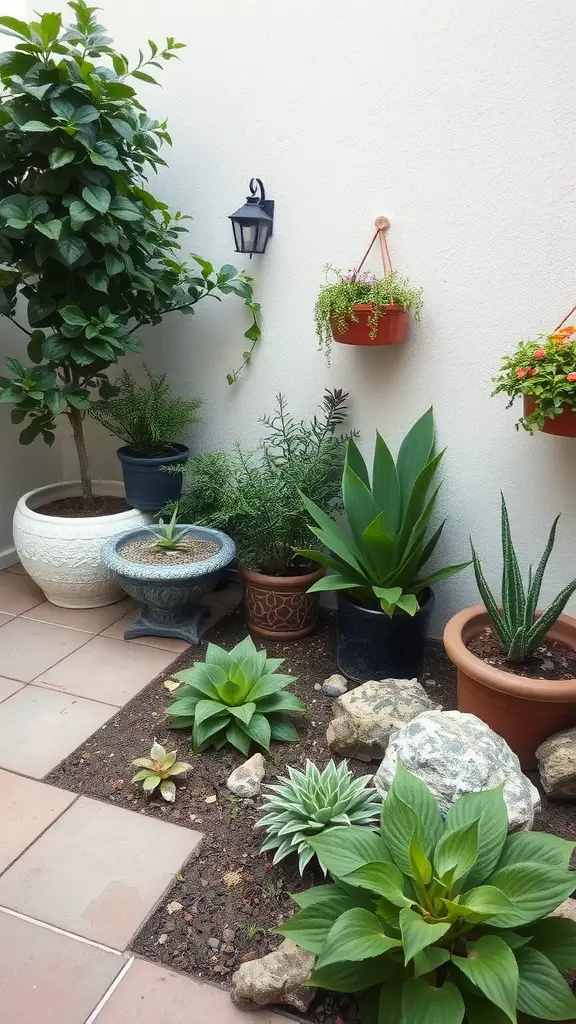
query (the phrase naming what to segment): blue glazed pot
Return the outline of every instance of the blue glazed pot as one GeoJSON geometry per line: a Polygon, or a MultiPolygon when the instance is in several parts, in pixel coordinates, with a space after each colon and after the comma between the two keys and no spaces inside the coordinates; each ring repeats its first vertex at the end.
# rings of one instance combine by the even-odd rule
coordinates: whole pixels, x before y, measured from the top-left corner
{"type": "Polygon", "coordinates": [[[156,457],[139,456],[126,446],[117,449],[117,453],[122,469],[127,502],[131,507],[150,512],[159,511],[170,501],[177,501],[182,491],[182,473],[172,473],[167,471],[165,467],[183,465],[188,461],[190,452],[186,445],[174,443],[170,446],[174,454],[156,457]]]}
{"type": "Polygon", "coordinates": [[[145,529],[132,530],[112,537],[104,546],[102,553],[103,564],[113,573],[121,587],[141,605],[140,615],[134,626],[125,632],[124,639],[131,639],[142,636],[166,636],[182,639],[192,644],[199,644],[199,624],[208,611],[201,599],[216,586],[235,557],[235,545],[231,538],[222,532],[190,525],[179,527],[187,529],[187,537],[211,541],[219,545],[219,551],[201,561],[169,565],[133,562],[123,557],[122,550],[128,543],[151,539],[151,532],[145,529]]]}

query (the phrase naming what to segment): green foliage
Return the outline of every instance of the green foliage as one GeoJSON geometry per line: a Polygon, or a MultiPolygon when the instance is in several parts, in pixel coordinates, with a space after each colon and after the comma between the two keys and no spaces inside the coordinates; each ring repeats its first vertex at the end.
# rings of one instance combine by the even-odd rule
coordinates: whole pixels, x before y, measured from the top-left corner
{"type": "Polygon", "coordinates": [[[308,837],[317,835],[331,826],[373,824],[380,814],[381,800],[376,790],[367,788],[372,779],[371,774],[354,779],[345,760],[337,767],[332,760],[321,773],[309,759],[303,772],[288,766],[288,778],[279,779],[280,785],[265,786],[270,791],[261,807],[265,813],[254,827],[265,827],[267,838],[261,851],[276,850],[273,863],[277,863],[292,853],[298,853],[300,874],[314,856],[314,850],[309,846],[308,837]]]}
{"type": "Polygon", "coordinates": [[[332,319],[334,319],[340,333],[346,330],[350,322],[357,320],[353,308],[355,304],[373,303],[373,309],[368,319],[369,333],[372,338],[376,336],[379,318],[385,315],[385,307],[390,304],[390,293],[395,304],[401,305],[406,309],[412,309],[416,320],[420,319],[422,307],[422,289],[414,288],[407,279],[403,278],[394,270],[388,277],[378,279],[372,274],[363,272],[349,271],[345,274],[328,264],[325,271],[336,273],[338,280],[334,283],[328,283],[322,286],[316,301],[314,314],[319,347],[329,353],[332,342],[332,319]]]}
{"type": "Polygon", "coordinates": [[[200,752],[211,746],[218,750],[229,743],[247,756],[252,742],[268,751],[271,740],[292,741],[298,739],[296,729],[286,717],[285,712],[306,712],[306,707],[298,697],[290,692],[282,692],[296,677],[276,673],[283,659],[268,659],[265,651],[258,651],[249,636],[228,652],[210,642],[207,647],[205,662],[198,662],[191,668],[175,674],[175,679],[186,683],[176,691],[174,701],[167,710],[174,728],[193,728],[193,743],[195,751],[200,752]]]}
{"type": "Polygon", "coordinates": [[[439,491],[438,485],[429,497],[435,474],[444,452],[435,454],[433,411],[431,407],[412,427],[402,442],[396,462],[382,437],[377,433],[371,481],[364,460],[353,439],[348,440],[342,483],[342,496],[349,532],[337,525],[310,497],[303,488],[302,501],[316,524],[311,531],[329,553],[306,548],[300,551],[301,555],[328,567],[332,573],[313,584],[309,591],[347,590],[354,600],[369,607],[379,607],[390,617],[397,608],[413,616],[418,611],[420,595],[432,584],[462,570],[469,562],[446,567],[427,575],[420,573],[434,551],[442,532],[445,520],[428,539],[427,534],[439,491]]]}
{"type": "Polygon", "coordinates": [[[501,787],[461,796],[443,821],[435,800],[428,788],[400,765],[383,808],[380,834],[365,828],[336,827],[308,840],[331,874],[334,882],[293,896],[301,909],[277,931],[318,956],[310,985],[345,992],[363,992],[363,1024],[461,1024],[465,1016],[468,1024],[515,1021],[519,1012],[546,1020],[572,1020],[576,1015],[576,999],[560,972],[576,966],[576,922],[546,917],[574,890],[574,873],[567,869],[576,844],[545,833],[525,832],[510,836],[501,787]]]}
{"type": "Polygon", "coordinates": [[[68,5],[75,16],[72,25],[62,27],[60,15],[48,13],[29,23],[6,17],[0,19],[0,31],[17,39],[14,50],[0,54],[0,82],[3,102],[0,117],[0,282],[0,313],[15,322],[16,304],[25,309],[30,328],[17,324],[28,337],[27,357],[33,367],[25,367],[17,360],[6,361],[12,377],[0,379],[0,401],[14,403],[13,422],[26,424],[20,438],[26,444],[38,436],[52,444],[56,415],[66,413],[74,423],[83,479],[88,478],[80,450],[81,417],[95,395],[106,399],[111,393],[106,370],[124,354],[143,349],[134,333],[141,324],[158,324],[172,309],[193,314],[195,303],[209,295],[237,294],[252,311],[252,323],[245,335],[254,343],[260,333],[250,279],[228,264],[218,270],[197,254],[190,263],[180,255],[180,239],[190,218],[171,210],[146,189],[146,172],[165,164],[159,148],[172,142],[165,122],[149,118],[130,80],[153,82],[149,69],[162,69],[162,62],[175,58],[182,44],[169,37],[162,48],[150,40],[150,56],[131,67],[127,58],[115,51],[95,17],[95,9],[78,0],[68,5]]]}
{"type": "Polygon", "coordinates": [[[172,443],[183,434],[192,423],[198,422],[197,411],[201,404],[200,400],[173,396],[165,374],[154,374],[143,364],[149,382],[139,387],[133,374],[124,369],[114,385],[117,390],[116,395],[97,402],[91,406],[90,413],[111,435],[120,439],[135,454],[150,457],[169,455],[172,443]]]}
{"type": "Polygon", "coordinates": [[[576,412],[576,327],[566,326],[551,335],[542,335],[535,341],[519,342],[513,355],[504,357],[498,376],[493,379],[496,385],[492,394],[505,393],[510,397],[509,408],[518,397],[528,396],[535,400],[535,410],[527,416],[522,416],[516,425],[521,426],[531,433],[542,429],[546,419],[554,419],[566,409],[571,409],[576,412]]]}
{"type": "Polygon", "coordinates": [[[182,550],[186,548],[186,544],[182,541],[188,532],[188,525],[181,529],[177,529],[176,525],[178,513],[178,505],[176,504],[170,520],[167,524],[161,517],[158,524],[160,525],[148,527],[148,531],[154,535],[156,539],[154,546],[159,549],[169,551],[182,550]]]}
{"type": "Polygon", "coordinates": [[[192,768],[190,764],[177,761],[177,751],[167,752],[162,745],[155,741],[150,752],[150,757],[137,758],[131,764],[142,769],[132,779],[132,784],[142,783],[142,789],[148,795],[152,795],[157,788],[164,800],[174,803],[176,795],[176,788],[173,778],[178,776],[192,768]]]}
{"type": "Polygon", "coordinates": [[[485,579],[479,558],[471,542],[474,570],[479,591],[491,621],[493,631],[508,661],[518,663],[526,661],[540,645],[562,612],[569,599],[576,590],[576,578],[563,589],[539,618],[536,613],[542,582],[550,555],[553,549],[559,516],[554,520],[545,549],[535,572],[530,567],[527,586],[525,590],[512,540],[508,515],[505,500],[502,494],[501,522],[503,567],[501,605],[500,609],[485,579]]]}
{"type": "Polygon", "coordinates": [[[310,518],[300,495],[303,490],[327,513],[339,509],[339,480],[344,460],[346,440],[351,436],[336,433],[346,417],[347,394],[339,390],[326,391],[321,406],[321,415],[309,421],[296,420],[288,414],[284,395],[278,394],[276,414],[261,420],[267,429],[267,435],[254,450],[246,450],[238,444],[232,451],[207,453],[196,456],[189,463],[190,482],[180,500],[180,512],[185,521],[222,530],[235,539],[241,562],[248,567],[272,574],[285,575],[301,564],[294,549],[306,543],[310,518]]]}

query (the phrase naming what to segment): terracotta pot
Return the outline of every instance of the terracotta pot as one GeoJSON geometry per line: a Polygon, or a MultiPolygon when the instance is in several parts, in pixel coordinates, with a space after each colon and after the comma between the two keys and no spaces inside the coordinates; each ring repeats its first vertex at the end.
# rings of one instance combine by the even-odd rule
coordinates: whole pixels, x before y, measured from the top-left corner
{"type": "MultiPolygon", "coordinates": [[[[557,436],[576,437],[576,411],[565,407],[563,412],[557,417],[553,419],[546,418],[541,432],[552,434],[557,436]]],[[[534,411],[536,404],[535,399],[531,396],[523,396],[523,411],[525,418],[534,411]]]]}
{"type": "Polygon", "coordinates": [[[408,312],[401,304],[393,304],[380,307],[385,311],[383,315],[378,317],[376,333],[374,337],[370,337],[370,326],[367,320],[374,307],[372,303],[354,304],[353,308],[356,319],[351,319],[344,332],[340,333],[334,318],[331,319],[332,332],[335,341],[346,344],[361,346],[381,346],[401,343],[405,341],[408,327],[408,312]]]}
{"type": "MultiPolygon", "coordinates": [[[[538,746],[554,733],[576,726],[576,679],[553,681],[526,678],[493,667],[469,651],[465,644],[491,624],[483,604],[459,611],[447,624],[444,633],[444,644],[448,656],[458,669],[458,707],[460,711],[473,713],[503,737],[519,758],[523,770],[533,770],[536,766],[535,752],[538,746]]],[[[576,618],[562,614],[548,633],[548,637],[576,649],[576,618]]]]}
{"type": "Polygon", "coordinates": [[[307,589],[325,574],[324,567],[304,575],[280,577],[267,575],[241,567],[241,571],[244,583],[244,597],[247,620],[250,632],[263,638],[275,640],[297,640],[310,634],[315,628],[319,612],[319,594],[306,594],[307,589]]]}

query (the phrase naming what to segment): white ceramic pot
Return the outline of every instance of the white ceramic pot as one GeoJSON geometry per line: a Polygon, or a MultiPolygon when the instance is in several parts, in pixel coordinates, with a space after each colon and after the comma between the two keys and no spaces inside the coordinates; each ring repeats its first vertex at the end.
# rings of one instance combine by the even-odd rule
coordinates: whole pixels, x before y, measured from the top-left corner
{"type": "MultiPolygon", "coordinates": [[[[101,548],[109,538],[124,531],[136,529],[150,522],[150,516],[135,509],[112,515],[82,518],[47,516],[34,510],[52,501],[80,494],[80,484],[77,480],[49,485],[30,491],[19,499],[13,519],[14,542],[20,562],[51,603],[62,607],[87,608],[104,606],[121,600],[125,595],[111,572],[101,564],[101,548]]],[[[117,481],[93,481],[94,494],[124,497],[124,485],[117,481]]]]}

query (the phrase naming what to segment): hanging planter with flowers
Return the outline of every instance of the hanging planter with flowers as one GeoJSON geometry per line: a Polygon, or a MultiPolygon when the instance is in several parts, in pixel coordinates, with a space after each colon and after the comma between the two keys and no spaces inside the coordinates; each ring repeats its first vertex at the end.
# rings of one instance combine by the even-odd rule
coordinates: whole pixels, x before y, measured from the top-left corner
{"type": "Polygon", "coordinates": [[[566,320],[576,311],[576,305],[551,334],[539,336],[538,340],[527,342],[519,342],[515,352],[503,359],[499,374],[494,379],[496,386],[492,394],[506,393],[510,400],[508,407],[520,396],[523,402],[523,414],[515,426],[521,426],[529,432],[541,431],[559,436],[576,437],[576,326],[565,325],[566,320]]]}
{"type": "Polygon", "coordinates": [[[315,322],[319,346],[329,354],[333,339],[341,343],[360,346],[379,346],[403,343],[406,338],[410,309],[416,320],[420,318],[422,303],[422,289],[414,288],[407,279],[401,277],[392,267],[385,233],[390,224],[386,217],[377,217],[375,223],[376,229],[365,255],[357,268],[344,273],[331,266],[327,266],[326,270],[336,274],[337,281],[322,286],[315,305],[315,322]],[[378,239],[385,276],[381,278],[361,269],[378,239]]]}

